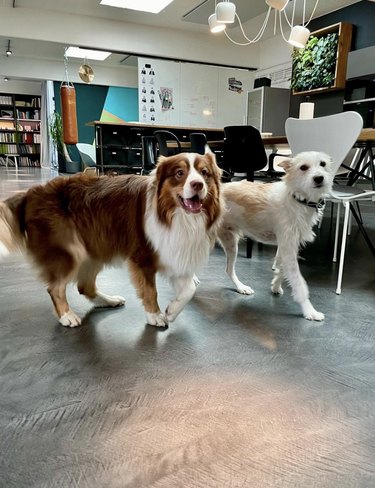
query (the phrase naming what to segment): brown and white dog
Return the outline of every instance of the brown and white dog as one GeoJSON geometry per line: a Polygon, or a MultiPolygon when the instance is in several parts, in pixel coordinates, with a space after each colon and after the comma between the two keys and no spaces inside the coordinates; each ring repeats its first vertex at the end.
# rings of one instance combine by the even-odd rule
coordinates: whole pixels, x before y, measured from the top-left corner
{"type": "Polygon", "coordinates": [[[79,291],[99,307],[116,307],[125,304],[125,299],[119,296],[108,296],[96,289],[96,276],[104,266],[117,258],[127,259],[134,285],[146,311],[147,323],[158,326],[164,326],[173,321],[193,295],[195,291],[194,277],[200,266],[206,262],[215,240],[222,213],[220,182],[221,173],[212,154],[201,155],[190,153],[183,153],[169,158],[160,158],[156,170],[149,176],[130,175],[111,177],[90,177],[80,174],[69,177],[58,177],[43,185],[35,186],[0,203],[0,257],[18,249],[26,250],[39,269],[41,277],[46,283],[60,322],[63,326],[74,327],[80,324],[81,320],[69,306],[66,297],[66,285],[75,280],[79,291]],[[171,302],[163,314],[159,309],[155,280],[157,272],[161,272],[169,278],[176,292],[176,299],[171,302]]]}
{"type": "Polygon", "coordinates": [[[222,187],[227,208],[219,234],[219,240],[227,254],[227,266],[226,271],[240,293],[249,295],[255,293],[251,287],[244,284],[238,279],[235,269],[235,262],[237,257],[238,241],[241,235],[247,236],[259,242],[278,246],[274,267],[275,275],[271,285],[272,293],[283,294],[282,283],[284,278],[291,286],[294,299],[300,304],[305,319],[320,321],[324,319],[324,314],[316,310],[310,302],[308,287],[300,271],[298,263],[298,252],[303,245],[314,240],[313,226],[318,222],[322,215],[324,204],[324,198],[328,196],[332,190],[333,174],[331,158],[325,154],[311,151],[298,154],[292,159],[279,164],[287,171],[282,180],[274,183],[254,183],[246,181],[227,183],[222,187]]]}

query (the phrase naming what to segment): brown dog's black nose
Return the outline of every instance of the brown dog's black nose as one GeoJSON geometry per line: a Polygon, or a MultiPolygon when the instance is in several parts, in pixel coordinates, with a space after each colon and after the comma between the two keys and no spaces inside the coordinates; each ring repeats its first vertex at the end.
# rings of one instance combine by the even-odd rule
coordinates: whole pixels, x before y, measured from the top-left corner
{"type": "Polygon", "coordinates": [[[322,176],[317,176],[313,178],[314,182],[319,185],[322,184],[323,180],[324,182],[324,177],[322,176]]]}
{"type": "Polygon", "coordinates": [[[203,187],[203,182],[199,180],[194,180],[190,182],[191,189],[192,188],[195,192],[199,192],[203,187]]]}

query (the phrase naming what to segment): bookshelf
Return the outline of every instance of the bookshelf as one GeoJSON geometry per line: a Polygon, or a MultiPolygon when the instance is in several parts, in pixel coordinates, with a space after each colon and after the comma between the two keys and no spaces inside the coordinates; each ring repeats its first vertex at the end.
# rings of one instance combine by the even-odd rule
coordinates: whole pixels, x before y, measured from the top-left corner
{"type": "Polygon", "coordinates": [[[40,152],[41,137],[40,133],[41,115],[41,97],[34,95],[0,93],[0,165],[4,165],[8,163],[7,158],[13,162],[15,157],[17,158],[18,166],[27,167],[40,167],[40,152]]]}

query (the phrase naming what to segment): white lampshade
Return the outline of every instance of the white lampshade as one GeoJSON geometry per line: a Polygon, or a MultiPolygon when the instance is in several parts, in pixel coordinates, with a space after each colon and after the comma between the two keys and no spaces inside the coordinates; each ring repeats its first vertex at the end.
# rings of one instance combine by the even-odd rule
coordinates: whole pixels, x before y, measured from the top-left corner
{"type": "Polygon", "coordinates": [[[289,0],[265,0],[268,5],[280,11],[284,10],[287,5],[289,2],[289,0]]]}
{"type": "Polygon", "coordinates": [[[292,28],[292,29],[288,42],[292,45],[298,48],[302,48],[305,47],[307,41],[310,35],[310,31],[306,27],[297,25],[292,28]]]}
{"type": "Polygon", "coordinates": [[[226,25],[223,23],[218,23],[216,18],[216,14],[215,13],[211,15],[210,15],[208,19],[208,22],[210,30],[212,33],[216,33],[224,31],[226,29],[226,25]]]}
{"type": "Polygon", "coordinates": [[[235,4],[233,2],[225,1],[226,2],[221,2],[217,3],[215,11],[216,15],[216,18],[217,22],[222,23],[234,23],[236,10],[235,4]]]}

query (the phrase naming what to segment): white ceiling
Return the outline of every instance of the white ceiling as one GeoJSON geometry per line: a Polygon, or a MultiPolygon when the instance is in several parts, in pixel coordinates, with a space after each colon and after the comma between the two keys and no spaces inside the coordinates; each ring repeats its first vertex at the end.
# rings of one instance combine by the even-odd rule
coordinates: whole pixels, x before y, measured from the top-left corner
{"type": "MultiPolygon", "coordinates": [[[[216,0],[175,0],[159,14],[151,14],[130,10],[114,8],[100,5],[99,0],[0,0],[0,6],[11,8],[18,8],[22,7],[52,11],[58,16],[60,12],[89,16],[104,19],[110,19],[126,23],[148,25],[164,29],[182,30],[193,33],[208,33],[207,18],[214,10],[216,0]]],[[[63,55],[65,46],[57,43],[33,40],[12,38],[10,42],[14,56],[31,59],[61,60],[63,55]]],[[[260,15],[262,19],[267,7],[264,0],[234,0],[243,24],[260,15]]],[[[359,0],[320,0],[315,17],[319,16],[357,2],[359,0]]],[[[127,53],[122,54],[113,54],[105,61],[100,64],[114,67],[129,66],[136,66],[136,57],[132,56],[125,60],[127,53]]],[[[5,55],[9,39],[0,36],[0,57],[5,55]]],[[[307,16],[309,15],[316,0],[307,0],[307,16]]],[[[302,8],[302,1],[296,0],[297,10],[302,8]]],[[[293,2],[287,8],[291,10],[293,2]]],[[[89,64],[95,64],[94,60],[89,64]]]]}

